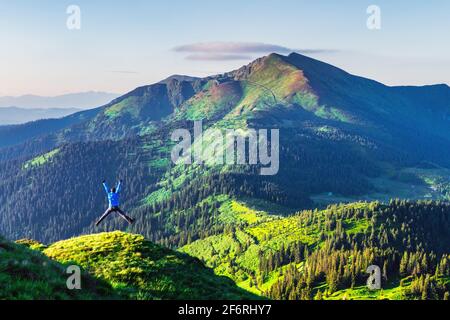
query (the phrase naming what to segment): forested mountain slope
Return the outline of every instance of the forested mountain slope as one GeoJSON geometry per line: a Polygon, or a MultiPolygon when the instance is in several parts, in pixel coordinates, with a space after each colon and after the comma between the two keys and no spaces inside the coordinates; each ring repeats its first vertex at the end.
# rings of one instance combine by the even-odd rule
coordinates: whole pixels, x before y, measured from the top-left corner
{"type": "Polygon", "coordinates": [[[237,223],[222,234],[206,238],[184,246],[181,250],[204,261],[219,274],[226,275],[235,280],[242,288],[276,299],[448,299],[450,290],[450,207],[449,203],[393,201],[387,205],[376,203],[357,203],[345,205],[334,205],[323,211],[304,211],[288,218],[269,216],[264,212],[251,209],[243,204],[234,203],[234,215],[246,223],[237,223]],[[365,272],[370,265],[378,265],[382,272],[382,290],[370,292],[365,285],[369,275],[365,272]]]}
{"type": "Polygon", "coordinates": [[[0,279],[9,285],[0,288],[0,296],[9,299],[197,299],[288,299],[450,299],[450,207],[449,203],[393,201],[387,204],[361,202],[352,204],[330,206],[325,210],[308,210],[283,218],[275,212],[286,214],[281,208],[250,200],[227,200],[224,196],[220,217],[227,225],[222,233],[189,243],[177,252],[154,244],[139,235],[117,232],[89,235],[62,241],[46,246],[32,240],[22,240],[15,244],[4,240],[0,240],[0,279]],[[65,287],[66,269],[70,264],[84,268],[82,279],[83,290],[70,291],[65,287]],[[378,265],[382,273],[382,290],[370,291],[366,286],[368,265],[378,265]],[[207,269],[197,258],[213,269],[207,269]]]}
{"type": "MultiPolygon", "coordinates": [[[[374,81],[351,75],[335,67],[298,54],[286,56],[271,54],[235,71],[202,79],[176,76],[156,84],[138,88],[100,108],[57,121],[50,126],[45,123],[28,124],[18,127],[0,127],[0,233],[11,239],[28,237],[49,243],[75,235],[98,231],[92,224],[105,208],[105,196],[101,188],[101,181],[124,179],[123,208],[138,221],[130,230],[144,235],[151,240],[173,247],[183,246],[188,242],[223,232],[227,225],[220,217],[224,199],[248,198],[281,207],[286,211],[313,208],[341,201],[350,202],[362,199],[387,201],[391,198],[416,199],[448,199],[450,192],[450,139],[448,86],[408,87],[389,87],[374,81]],[[203,120],[204,128],[230,129],[280,129],[280,169],[275,176],[260,176],[261,165],[204,166],[173,164],[169,158],[174,143],[169,137],[175,128],[192,129],[194,120],[203,120]]],[[[119,220],[111,219],[102,227],[104,231],[125,227],[119,220]]],[[[211,143],[211,136],[206,136],[204,144],[211,143]]]]}

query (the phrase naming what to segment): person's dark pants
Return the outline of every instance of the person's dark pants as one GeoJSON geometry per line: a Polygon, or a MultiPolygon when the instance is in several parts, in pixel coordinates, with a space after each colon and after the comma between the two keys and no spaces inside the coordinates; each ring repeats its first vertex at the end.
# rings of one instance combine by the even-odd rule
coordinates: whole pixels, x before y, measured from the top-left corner
{"type": "Polygon", "coordinates": [[[96,225],[97,226],[108,216],[112,213],[115,212],[117,213],[125,220],[130,224],[133,223],[133,219],[128,216],[118,207],[109,207],[97,222],[96,225]]]}

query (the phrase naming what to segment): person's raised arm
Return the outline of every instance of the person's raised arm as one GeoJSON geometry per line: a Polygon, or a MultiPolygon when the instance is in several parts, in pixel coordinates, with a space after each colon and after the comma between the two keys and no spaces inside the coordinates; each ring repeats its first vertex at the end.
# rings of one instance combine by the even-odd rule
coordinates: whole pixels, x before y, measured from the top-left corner
{"type": "Polygon", "coordinates": [[[120,192],[121,188],[122,180],[120,180],[117,186],[116,191],[118,194],[120,192]]]}
{"type": "Polygon", "coordinates": [[[109,189],[107,185],[105,179],[103,182],[103,186],[105,190],[106,193],[108,194],[109,193],[109,189]]]}

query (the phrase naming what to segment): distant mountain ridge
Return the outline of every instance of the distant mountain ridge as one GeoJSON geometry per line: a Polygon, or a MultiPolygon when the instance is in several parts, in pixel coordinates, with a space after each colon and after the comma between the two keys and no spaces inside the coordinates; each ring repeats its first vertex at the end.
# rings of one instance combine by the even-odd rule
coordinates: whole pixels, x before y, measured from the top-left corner
{"type": "Polygon", "coordinates": [[[21,124],[33,121],[44,119],[55,119],[64,117],[82,110],[75,108],[59,108],[37,109],[33,109],[14,107],[0,107],[0,125],[8,125],[21,124]]]}
{"type": "Polygon", "coordinates": [[[89,91],[87,92],[74,93],[48,97],[47,96],[29,95],[18,96],[16,97],[8,96],[0,97],[0,107],[9,107],[32,108],[68,108],[87,109],[97,107],[103,105],[120,96],[119,94],[104,92],[89,91]]]}

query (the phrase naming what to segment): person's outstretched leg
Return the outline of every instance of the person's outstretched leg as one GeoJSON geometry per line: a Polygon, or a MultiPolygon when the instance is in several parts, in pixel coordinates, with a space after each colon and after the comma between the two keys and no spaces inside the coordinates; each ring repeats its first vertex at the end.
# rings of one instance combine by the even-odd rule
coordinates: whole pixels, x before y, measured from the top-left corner
{"type": "Polygon", "coordinates": [[[112,208],[108,208],[98,221],[96,222],[96,226],[98,226],[107,216],[113,212],[112,208]]]}
{"type": "Polygon", "coordinates": [[[117,208],[116,210],[120,216],[130,224],[132,224],[134,221],[135,220],[125,214],[120,208],[117,208]]]}

